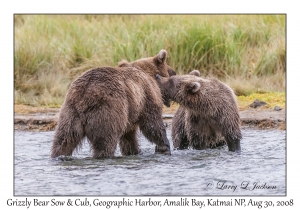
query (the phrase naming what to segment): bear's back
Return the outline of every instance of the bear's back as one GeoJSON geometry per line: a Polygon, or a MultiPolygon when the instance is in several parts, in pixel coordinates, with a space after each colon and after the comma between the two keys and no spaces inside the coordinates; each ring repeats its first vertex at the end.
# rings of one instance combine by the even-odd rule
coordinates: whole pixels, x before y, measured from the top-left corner
{"type": "Polygon", "coordinates": [[[222,102],[232,106],[233,107],[237,107],[237,103],[236,96],[233,89],[223,82],[215,78],[211,78],[209,79],[211,83],[214,87],[213,90],[217,92],[218,97],[220,100],[220,102],[222,102]]]}
{"type": "Polygon", "coordinates": [[[122,67],[118,68],[108,67],[102,67],[89,70],[76,79],[71,85],[66,97],[69,104],[71,104],[76,108],[78,112],[84,112],[92,107],[96,108],[102,106],[116,106],[116,104],[123,103],[123,107],[129,107],[128,103],[130,103],[131,109],[142,109],[145,103],[145,98],[150,98],[160,104],[161,100],[160,92],[156,84],[154,79],[144,72],[132,67],[122,67]]]}

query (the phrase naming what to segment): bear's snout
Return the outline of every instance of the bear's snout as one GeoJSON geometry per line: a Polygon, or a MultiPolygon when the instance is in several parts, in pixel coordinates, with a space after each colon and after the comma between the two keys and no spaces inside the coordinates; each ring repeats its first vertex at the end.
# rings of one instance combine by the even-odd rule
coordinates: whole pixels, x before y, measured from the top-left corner
{"type": "Polygon", "coordinates": [[[156,74],[155,77],[157,81],[160,81],[161,80],[161,76],[158,74],[156,74]]]}

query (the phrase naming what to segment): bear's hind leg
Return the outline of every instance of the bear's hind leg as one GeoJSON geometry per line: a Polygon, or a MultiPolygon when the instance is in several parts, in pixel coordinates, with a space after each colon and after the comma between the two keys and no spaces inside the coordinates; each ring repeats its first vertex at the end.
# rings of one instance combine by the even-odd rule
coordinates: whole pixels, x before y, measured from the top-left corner
{"type": "Polygon", "coordinates": [[[135,128],[125,134],[121,137],[119,147],[120,145],[120,150],[122,154],[123,155],[127,155],[125,156],[132,155],[136,155],[140,153],[137,136],[136,137],[137,128],[135,128]]]}
{"type": "Polygon", "coordinates": [[[127,121],[126,113],[124,113],[122,107],[117,107],[110,104],[102,104],[102,105],[89,110],[86,114],[87,117],[85,126],[85,130],[87,138],[92,148],[93,154],[93,158],[106,158],[113,157],[115,153],[116,148],[121,136],[123,135],[126,129],[127,121]]]}
{"type": "Polygon", "coordinates": [[[98,137],[90,141],[92,146],[93,152],[93,158],[104,158],[113,157],[116,149],[117,143],[117,139],[110,136],[108,136],[104,138],[102,137],[98,137]]]}
{"type": "MultiPolygon", "coordinates": [[[[116,135],[109,133],[102,135],[100,134],[102,133],[93,132],[92,133],[90,129],[87,129],[86,133],[88,141],[90,142],[93,152],[93,158],[102,158],[113,157],[117,146],[118,140],[118,139],[116,136],[116,135]]],[[[92,130],[96,131],[94,130],[96,129],[100,130],[103,128],[99,127],[96,128],[92,130]]]]}
{"type": "Polygon", "coordinates": [[[57,127],[55,131],[55,133],[52,145],[51,152],[51,158],[54,158],[63,155],[67,156],[71,156],[74,150],[81,144],[82,140],[84,137],[84,132],[79,118],[75,117],[72,114],[69,118],[64,115],[62,115],[59,119],[57,127]]]}

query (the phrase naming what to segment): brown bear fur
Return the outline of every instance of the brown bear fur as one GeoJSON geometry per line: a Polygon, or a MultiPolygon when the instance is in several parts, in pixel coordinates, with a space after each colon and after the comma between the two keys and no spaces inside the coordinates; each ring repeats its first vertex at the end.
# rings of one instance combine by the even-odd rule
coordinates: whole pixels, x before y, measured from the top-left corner
{"type": "Polygon", "coordinates": [[[113,157],[118,143],[119,144],[122,155],[135,155],[140,152],[137,137],[138,127],[148,140],[156,144],[156,152],[170,154],[170,148],[162,118],[162,109],[163,105],[161,93],[155,78],[155,74],[159,74],[168,77],[176,74],[174,70],[169,67],[166,62],[167,54],[165,50],[161,50],[156,56],[142,59],[130,63],[124,61],[120,63],[118,67],[102,67],[89,70],[75,80],[71,85],[68,91],[63,105],[61,108],[51,151],[51,157],[54,158],[63,155],[68,156],[72,155],[73,151],[81,145],[84,138],[86,136],[92,148],[94,158],[113,157]]]}
{"type": "Polygon", "coordinates": [[[240,141],[242,138],[240,127],[240,119],[235,95],[232,89],[225,84],[214,78],[207,79],[201,78],[198,70],[194,70],[189,75],[173,76],[166,78],[156,75],[157,80],[161,89],[165,105],[170,105],[170,100],[174,101],[180,104],[180,106],[173,119],[172,126],[172,138],[174,148],[184,149],[190,146],[195,149],[203,149],[220,144],[222,144],[222,138],[223,136],[228,146],[229,151],[238,151],[241,149],[240,145],[240,141]]]}

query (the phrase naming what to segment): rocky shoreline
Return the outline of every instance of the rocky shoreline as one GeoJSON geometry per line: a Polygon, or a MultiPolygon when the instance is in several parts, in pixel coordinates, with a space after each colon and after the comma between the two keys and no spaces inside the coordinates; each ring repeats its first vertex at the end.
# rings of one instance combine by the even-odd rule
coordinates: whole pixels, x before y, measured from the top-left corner
{"type": "MultiPolygon", "coordinates": [[[[243,127],[247,128],[266,129],[277,129],[286,130],[286,113],[284,109],[278,111],[266,109],[253,108],[249,109],[240,111],[240,115],[243,127]]],[[[15,131],[50,131],[54,130],[57,123],[58,116],[59,112],[59,109],[53,109],[45,109],[45,111],[39,112],[34,112],[23,114],[15,113],[14,118],[14,127],[15,131]]],[[[171,124],[172,118],[174,113],[164,113],[163,118],[167,125],[171,124]]]]}

